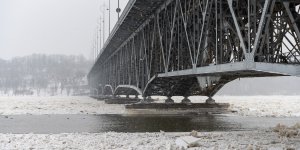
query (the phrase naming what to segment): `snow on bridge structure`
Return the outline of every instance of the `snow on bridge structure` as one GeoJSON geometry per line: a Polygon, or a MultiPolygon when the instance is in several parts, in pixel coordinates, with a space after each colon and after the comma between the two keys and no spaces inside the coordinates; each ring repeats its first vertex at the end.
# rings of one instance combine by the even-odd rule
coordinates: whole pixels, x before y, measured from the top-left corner
{"type": "Polygon", "coordinates": [[[201,95],[211,97],[227,83],[238,78],[247,77],[288,76],[300,76],[300,0],[294,0],[129,0],[129,2],[97,58],[95,63],[88,75],[89,85],[103,95],[141,95],[145,97],[154,95],[167,96],[184,96],[201,95]]]}

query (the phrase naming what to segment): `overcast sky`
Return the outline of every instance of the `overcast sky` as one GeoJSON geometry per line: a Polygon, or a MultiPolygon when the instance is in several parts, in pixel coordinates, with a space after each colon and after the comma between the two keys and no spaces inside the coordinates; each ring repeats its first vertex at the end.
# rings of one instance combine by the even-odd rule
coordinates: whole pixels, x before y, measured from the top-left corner
{"type": "MultiPolygon", "coordinates": [[[[107,9],[109,0],[0,0],[0,58],[9,59],[13,57],[29,55],[35,53],[58,54],[82,54],[88,57],[92,57],[92,42],[94,38],[98,19],[101,14],[100,8],[105,2],[107,9]]],[[[116,11],[117,5],[117,0],[111,0],[111,29],[112,29],[117,19],[117,15],[116,11]]],[[[120,0],[120,6],[123,10],[129,0],[120,0]]],[[[106,12],[106,30],[108,35],[108,9],[106,12]]]]}

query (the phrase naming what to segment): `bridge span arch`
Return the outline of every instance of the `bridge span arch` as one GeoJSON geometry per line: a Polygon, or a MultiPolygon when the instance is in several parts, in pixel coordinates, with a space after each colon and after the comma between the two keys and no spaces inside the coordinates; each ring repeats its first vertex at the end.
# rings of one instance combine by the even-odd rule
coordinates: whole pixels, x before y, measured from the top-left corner
{"type": "Polygon", "coordinates": [[[115,95],[143,95],[143,94],[142,90],[135,86],[131,85],[121,85],[117,86],[117,87],[114,92],[115,95]]]}
{"type": "Polygon", "coordinates": [[[103,88],[102,95],[114,95],[114,90],[112,86],[110,85],[104,85],[103,88]]]}

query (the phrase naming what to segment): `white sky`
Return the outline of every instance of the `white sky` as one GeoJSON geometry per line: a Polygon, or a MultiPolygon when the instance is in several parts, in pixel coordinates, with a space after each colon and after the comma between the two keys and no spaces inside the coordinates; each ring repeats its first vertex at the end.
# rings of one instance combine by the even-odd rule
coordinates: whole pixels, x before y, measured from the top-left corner
{"type": "MultiPolygon", "coordinates": [[[[56,54],[65,54],[69,55],[74,54],[82,54],[90,58],[92,57],[92,50],[91,46],[94,39],[98,19],[101,14],[100,8],[105,2],[108,9],[108,4],[109,0],[0,0],[0,58],[7,59],[17,56],[23,56],[35,53],[56,54]]],[[[116,9],[118,0],[111,0],[111,29],[112,29],[117,19],[116,9]]],[[[120,6],[123,10],[129,0],[120,0],[120,6]]],[[[106,10],[106,31],[108,35],[108,10],[106,10]]]]}

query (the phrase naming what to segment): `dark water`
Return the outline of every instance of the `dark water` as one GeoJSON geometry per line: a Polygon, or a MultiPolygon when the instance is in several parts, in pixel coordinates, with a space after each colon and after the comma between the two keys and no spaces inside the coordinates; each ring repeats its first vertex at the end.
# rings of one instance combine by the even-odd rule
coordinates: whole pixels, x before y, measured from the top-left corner
{"type": "Polygon", "coordinates": [[[0,116],[0,133],[37,133],[41,134],[56,133],[67,133],[86,132],[95,133],[112,131],[119,132],[159,132],[160,130],[168,132],[188,132],[192,130],[205,131],[219,131],[242,130],[246,130],[263,129],[273,127],[280,122],[288,125],[292,125],[300,121],[300,118],[263,118],[231,116],[217,115],[192,115],[186,116],[154,115],[143,116],[133,115],[56,115],[15,115],[13,116],[0,116]]]}

